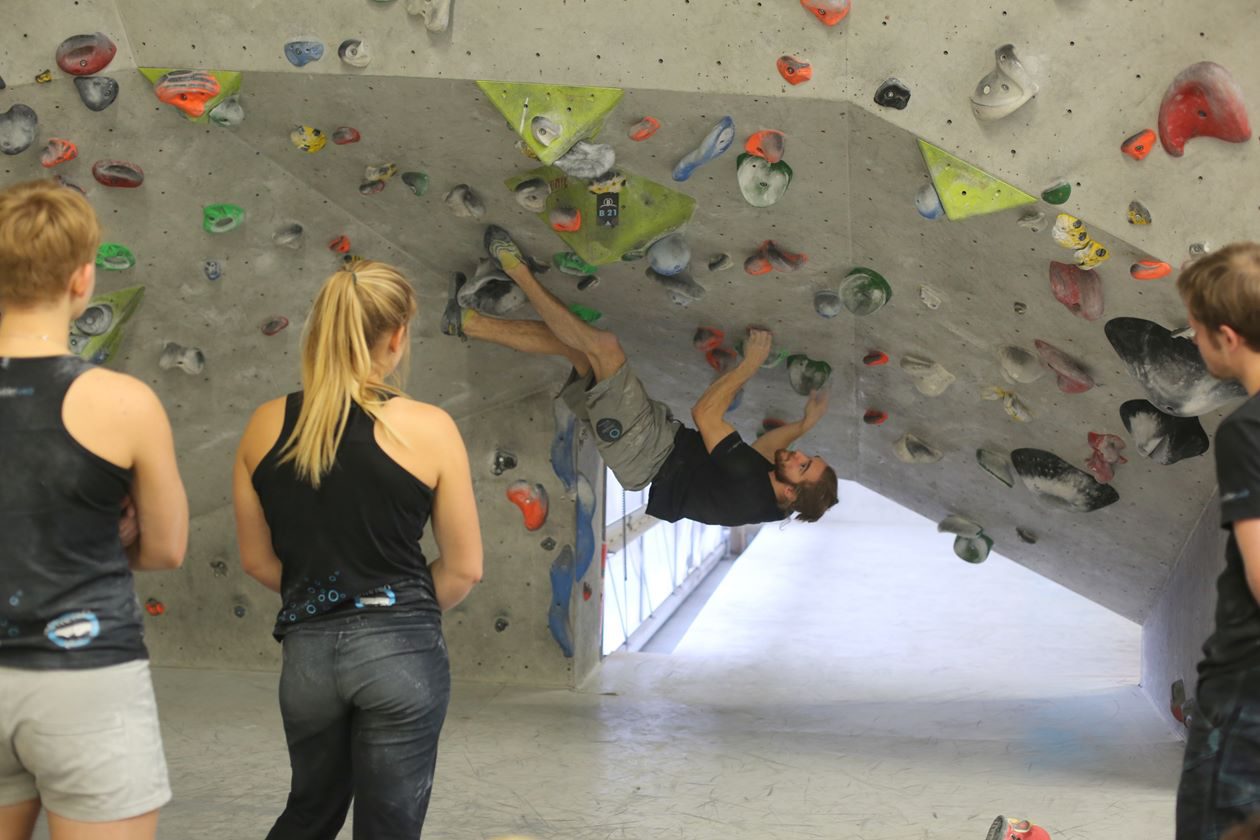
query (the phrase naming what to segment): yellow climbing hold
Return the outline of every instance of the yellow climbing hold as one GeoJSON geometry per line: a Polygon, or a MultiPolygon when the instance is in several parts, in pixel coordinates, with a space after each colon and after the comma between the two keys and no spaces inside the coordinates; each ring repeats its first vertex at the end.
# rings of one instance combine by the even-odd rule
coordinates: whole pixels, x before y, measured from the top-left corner
{"type": "Polygon", "coordinates": [[[550,164],[563,155],[579,140],[588,139],[596,135],[602,127],[605,119],[622,98],[623,90],[613,88],[534,84],[498,81],[477,81],[478,86],[519,135],[527,148],[543,163],[550,164]]]}
{"type": "Polygon", "coordinates": [[[1037,202],[1036,198],[927,142],[919,139],[919,145],[932,180],[948,218],[953,221],[996,212],[1037,202]]]}

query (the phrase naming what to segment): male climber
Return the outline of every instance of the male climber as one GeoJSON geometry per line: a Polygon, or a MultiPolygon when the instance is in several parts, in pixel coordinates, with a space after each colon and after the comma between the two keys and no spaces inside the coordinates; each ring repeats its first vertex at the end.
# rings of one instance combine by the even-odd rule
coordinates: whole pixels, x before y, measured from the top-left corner
{"type": "Polygon", "coordinates": [[[624,487],[635,491],[651,484],[647,513],[670,522],[685,518],[702,523],[731,526],[780,520],[791,514],[804,521],[815,522],[838,500],[837,475],[823,460],[786,449],[818,422],[827,410],[826,392],[814,392],[807,401],[803,418],[765,433],[750,447],[723,417],[740,388],[752,378],[770,353],[771,333],[751,328],[741,362],[713,382],[691,409],[696,430],[677,422],[663,403],[650,399],[628,362],[616,335],[588,326],[536,280],[507,231],[493,224],[485,230],[485,248],[529,299],[543,321],[495,319],[459,306],[454,289],[441,321],[443,333],[487,341],[525,352],[564,355],[574,368],[560,395],[578,418],[593,431],[603,459],[624,487]]]}

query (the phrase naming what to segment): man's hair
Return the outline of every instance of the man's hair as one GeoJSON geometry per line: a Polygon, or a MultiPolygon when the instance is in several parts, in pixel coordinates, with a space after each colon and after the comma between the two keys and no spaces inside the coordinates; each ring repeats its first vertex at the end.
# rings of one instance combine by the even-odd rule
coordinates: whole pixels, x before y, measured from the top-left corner
{"type": "Polygon", "coordinates": [[[1231,244],[1196,261],[1183,271],[1177,281],[1177,288],[1191,316],[1213,333],[1222,326],[1230,326],[1252,350],[1260,351],[1260,244],[1249,242],[1231,244]]]}
{"type": "Polygon", "coordinates": [[[66,291],[70,277],[82,265],[94,262],[101,235],[99,223],[90,204],[79,192],[48,180],[21,183],[0,191],[0,302],[22,306],[28,306],[52,302],[66,291]]]}
{"type": "Polygon", "coordinates": [[[1253,813],[1244,823],[1240,823],[1232,827],[1221,836],[1220,840],[1260,840],[1260,813],[1253,813]]]}
{"type": "Polygon", "coordinates": [[[785,512],[794,513],[796,519],[806,522],[816,522],[833,506],[838,502],[838,479],[833,467],[827,466],[818,480],[811,482],[804,482],[797,484],[795,498],[785,507],[785,512]]]}

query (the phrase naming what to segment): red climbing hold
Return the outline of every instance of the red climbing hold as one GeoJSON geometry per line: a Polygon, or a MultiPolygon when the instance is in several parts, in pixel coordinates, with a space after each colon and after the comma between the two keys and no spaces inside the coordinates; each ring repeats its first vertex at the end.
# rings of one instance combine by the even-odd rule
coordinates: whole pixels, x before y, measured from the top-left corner
{"type": "Polygon", "coordinates": [[[1168,276],[1172,271],[1172,266],[1166,262],[1154,260],[1142,260],[1131,265],[1130,274],[1135,280],[1156,280],[1168,276]]]}
{"type": "Polygon", "coordinates": [[[851,10],[851,0],[801,0],[801,6],[813,13],[824,25],[834,26],[843,20],[851,10]]]}
{"type": "Polygon", "coordinates": [[[757,252],[747,258],[744,264],[746,273],[754,276],[767,274],[774,270],[785,271],[795,271],[809,259],[802,253],[795,253],[783,250],[772,240],[766,240],[760,247],[757,252]]]}
{"type": "Polygon", "coordinates": [[[745,144],[745,151],[752,155],[766,159],[769,163],[776,163],[782,160],[785,149],[785,136],[782,131],[772,129],[759,131],[750,136],[745,144]]]}
{"type": "Polygon", "coordinates": [[[525,528],[530,531],[536,531],[544,525],[547,518],[549,505],[547,492],[542,484],[532,484],[523,480],[511,482],[506,491],[507,498],[520,509],[523,515],[525,528]]]}
{"type": "Polygon", "coordinates": [[[335,145],[344,145],[356,143],[361,140],[361,134],[357,129],[347,126],[342,126],[335,129],[332,135],[332,140],[335,145]]]}
{"type": "Polygon", "coordinates": [[[1089,470],[1100,482],[1109,483],[1114,479],[1114,464],[1126,464],[1128,460],[1119,453],[1125,448],[1125,442],[1119,435],[1088,432],[1088,442],[1093,451],[1086,463],[1089,470]]]}
{"type": "Polygon", "coordinates": [[[863,421],[868,425],[882,425],[888,418],[888,413],[874,409],[867,409],[864,414],[863,421]]]}
{"type": "Polygon", "coordinates": [[[77,148],[73,142],[59,138],[51,138],[42,152],[40,158],[41,165],[46,168],[50,168],[59,164],[72,160],[78,156],[77,148]]]}
{"type": "Polygon", "coordinates": [[[1145,129],[1124,140],[1121,149],[1124,154],[1138,160],[1144,160],[1154,147],[1156,136],[1154,130],[1145,129]]]}
{"type": "Polygon", "coordinates": [[[724,341],[725,337],[724,331],[715,327],[708,327],[700,326],[696,331],[693,337],[693,344],[697,350],[706,353],[721,346],[724,341]]]}
{"type": "Polygon", "coordinates": [[[724,373],[733,367],[739,358],[733,349],[726,347],[716,347],[706,352],[705,357],[708,364],[716,371],[720,373],[724,373]]]}
{"type": "Polygon", "coordinates": [[[220,93],[221,87],[217,78],[211,73],[199,70],[175,70],[162,75],[155,84],[154,90],[158,99],[164,103],[174,107],[191,117],[200,117],[204,115],[207,103],[220,93]]]}
{"type": "Polygon", "coordinates": [[[659,120],[650,116],[646,116],[629,130],[629,137],[634,141],[639,142],[647,139],[657,132],[661,124],[659,120]]]}
{"type": "Polygon", "coordinates": [[[117,51],[117,47],[109,37],[99,32],[91,34],[83,34],[72,36],[64,40],[58,47],[55,55],[57,64],[63,72],[76,76],[89,76],[102,70],[111,62],[117,51]]]}
{"type": "Polygon", "coordinates": [[[289,324],[289,320],[283,316],[272,316],[262,323],[260,328],[263,334],[270,337],[277,334],[286,328],[289,324]]]}
{"type": "Polygon", "coordinates": [[[1056,347],[1042,340],[1038,339],[1034,342],[1043,363],[1056,374],[1058,388],[1065,394],[1077,394],[1090,390],[1095,384],[1091,376],[1078,362],[1056,347]]]}
{"type": "Polygon", "coordinates": [[[148,598],[145,604],[145,608],[147,613],[152,616],[158,616],[163,615],[166,609],[164,604],[160,601],[154,598],[148,598]]]}
{"type": "Polygon", "coordinates": [[[351,247],[350,239],[344,235],[340,235],[329,242],[329,250],[338,253],[345,254],[349,252],[351,247]]]}
{"type": "Polygon", "coordinates": [[[1049,276],[1052,295],[1072,313],[1090,321],[1096,320],[1103,315],[1104,307],[1103,290],[1101,280],[1096,271],[1085,270],[1075,265],[1051,261],[1049,271],[1049,276]]]}
{"type": "Polygon", "coordinates": [[[889,357],[887,353],[880,351],[871,351],[863,359],[864,365],[872,367],[886,365],[889,361],[889,357]]]}
{"type": "Polygon", "coordinates": [[[104,186],[122,188],[137,188],[144,182],[144,171],[137,165],[128,162],[115,160],[99,160],[92,165],[92,173],[95,179],[104,186]]]}
{"type": "Polygon", "coordinates": [[[1250,128],[1241,90],[1227,70],[1215,62],[1199,62],[1183,70],[1173,81],[1164,95],[1158,118],[1160,140],[1168,154],[1182,157],[1186,142],[1196,137],[1210,137],[1230,142],[1246,142],[1250,136],[1250,128]]]}
{"type": "Polygon", "coordinates": [[[804,62],[792,56],[784,55],[777,60],[777,67],[780,74],[788,83],[794,86],[809,81],[812,77],[812,67],[808,62],[804,62]]]}

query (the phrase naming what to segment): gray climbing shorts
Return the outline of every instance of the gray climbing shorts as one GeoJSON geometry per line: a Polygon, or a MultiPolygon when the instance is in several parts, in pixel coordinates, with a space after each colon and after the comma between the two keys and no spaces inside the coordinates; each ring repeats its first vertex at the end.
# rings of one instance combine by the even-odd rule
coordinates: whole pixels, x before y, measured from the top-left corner
{"type": "Polygon", "coordinates": [[[604,462],[627,490],[639,490],[651,483],[672,451],[676,433],[682,424],[674,419],[668,406],[649,398],[640,379],[634,374],[627,361],[612,377],[596,383],[592,372],[581,378],[574,370],[560,394],[575,416],[591,430],[604,462]]]}

